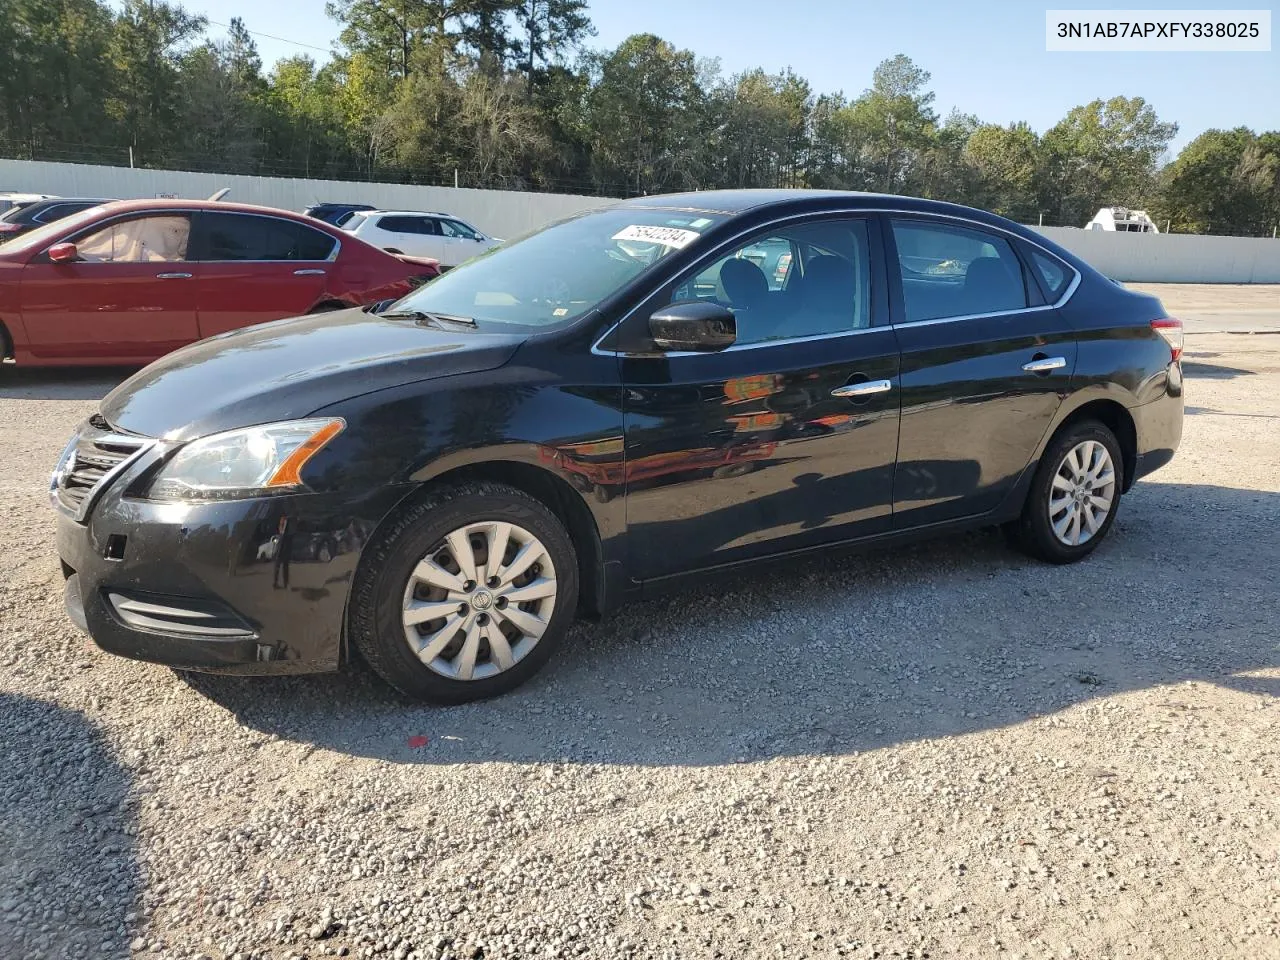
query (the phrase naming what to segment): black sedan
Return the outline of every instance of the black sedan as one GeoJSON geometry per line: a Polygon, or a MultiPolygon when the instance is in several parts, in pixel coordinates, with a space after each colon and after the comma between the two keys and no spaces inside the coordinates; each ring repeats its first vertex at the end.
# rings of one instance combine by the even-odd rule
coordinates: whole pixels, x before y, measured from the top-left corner
{"type": "Polygon", "coordinates": [[[1152,297],[1127,291],[1035,232],[991,214],[945,203],[863,194],[743,191],[644,198],[572,218],[474,260],[379,311],[353,309],[233,331],[172,353],[115,389],[69,443],[51,481],[69,614],[107,651],[190,669],[253,674],[334,670],[356,651],[400,691],[450,704],[507,692],[547,663],[575,617],[596,617],[633,598],[777,558],[996,525],[1027,553],[1055,564],[1084,559],[1112,529],[1123,492],[1172,458],[1182,431],[1181,327],[1152,297]]]}
{"type": "Polygon", "coordinates": [[[108,199],[92,198],[48,198],[10,209],[0,216],[0,242],[13,239],[47,224],[55,222],[71,215],[112,201],[108,199]]]}
{"type": "Polygon", "coordinates": [[[315,204],[305,210],[304,214],[324,221],[336,226],[342,225],[356,212],[375,210],[375,207],[365,204],[339,203],[324,202],[315,204]]]}

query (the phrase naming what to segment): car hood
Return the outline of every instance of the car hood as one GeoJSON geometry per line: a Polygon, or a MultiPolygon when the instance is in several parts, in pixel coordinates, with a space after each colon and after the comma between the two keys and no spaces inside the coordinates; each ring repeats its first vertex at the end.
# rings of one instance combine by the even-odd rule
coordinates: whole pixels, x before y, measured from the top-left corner
{"type": "Polygon", "coordinates": [[[322,407],[369,392],[445,376],[490,370],[505,364],[526,337],[470,331],[448,331],[404,319],[387,319],[356,308],[247,327],[213,337],[172,352],[126,380],[102,400],[100,410],[107,421],[117,428],[147,436],[183,440],[250,425],[303,417],[322,407]]]}

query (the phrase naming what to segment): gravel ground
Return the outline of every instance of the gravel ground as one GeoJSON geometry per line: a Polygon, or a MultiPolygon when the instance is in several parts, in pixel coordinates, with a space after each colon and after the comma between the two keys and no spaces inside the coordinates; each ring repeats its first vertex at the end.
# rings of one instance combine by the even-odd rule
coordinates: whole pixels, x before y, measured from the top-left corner
{"type": "Polygon", "coordinates": [[[0,418],[7,426],[0,509],[8,521],[0,577],[0,957],[316,958],[799,957],[1280,958],[1280,590],[1280,337],[1194,337],[1189,349],[1187,427],[1180,457],[1125,498],[1111,539],[1086,563],[1065,569],[1032,564],[985,532],[876,556],[806,563],[784,573],[744,578],[736,590],[682,595],[633,607],[600,626],[579,628],[558,663],[517,694],[482,705],[437,710],[404,703],[365,673],[271,680],[194,677],[102,655],[64,621],[44,478],[66,437],[114,377],[0,369],[0,418]]]}

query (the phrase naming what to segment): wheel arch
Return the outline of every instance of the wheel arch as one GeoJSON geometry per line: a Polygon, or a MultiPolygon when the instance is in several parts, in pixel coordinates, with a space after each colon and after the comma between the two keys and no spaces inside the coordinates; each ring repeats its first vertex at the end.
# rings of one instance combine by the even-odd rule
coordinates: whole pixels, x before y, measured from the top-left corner
{"type": "Polygon", "coordinates": [[[416,490],[398,503],[378,525],[381,529],[401,510],[440,487],[476,481],[502,483],[522,491],[547,506],[565,526],[578,554],[579,580],[579,617],[596,618],[605,612],[607,602],[602,539],[596,519],[583,497],[563,478],[540,466],[515,459],[493,459],[454,465],[420,480],[416,490]]]}
{"type": "Polygon", "coordinates": [[[1112,398],[1095,398],[1087,401],[1072,409],[1046,438],[1044,447],[1048,446],[1062,431],[1085,420],[1096,420],[1108,427],[1116,437],[1121,447],[1124,475],[1121,492],[1130,490],[1136,479],[1138,451],[1136,426],[1132,415],[1125,405],[1112,398]]]}
{"type": "Polygon", "coordinates": [[[12,335],[4,320],[0,317],[0,361],[12,358],[16,358],[14,342],[12,335]]]}

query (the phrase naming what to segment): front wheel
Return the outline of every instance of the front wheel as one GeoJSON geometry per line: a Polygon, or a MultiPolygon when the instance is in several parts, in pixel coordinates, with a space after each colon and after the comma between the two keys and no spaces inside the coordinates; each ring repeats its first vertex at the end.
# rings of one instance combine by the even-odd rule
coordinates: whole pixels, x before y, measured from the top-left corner
{"type": "Polygon", "coordinates": [[[1006,528],[1014,544],[1030,555],[1048,562],[1062,564],[1078,561],[1096,549],[1111,528],[1118,510],[1123,479],[1123,459],[1119,445],[1112,431],[1102,423],[1090,420],[1073,424],[1053,439],[1042,457],[1020,518],[1006,528]]]}
{"type": "Polygon", "coordinates": [[[353,590],[349,627],[353,643],[376,673],[406,695],[440,704],[457,704],[491,697],[512,690],[542,668],[562,641],[573,618],[579,592],[576,550],[561,522],[545,505],[516,488],[482,481],[444,489],[406,509],[369,548],[353,590]]]}

